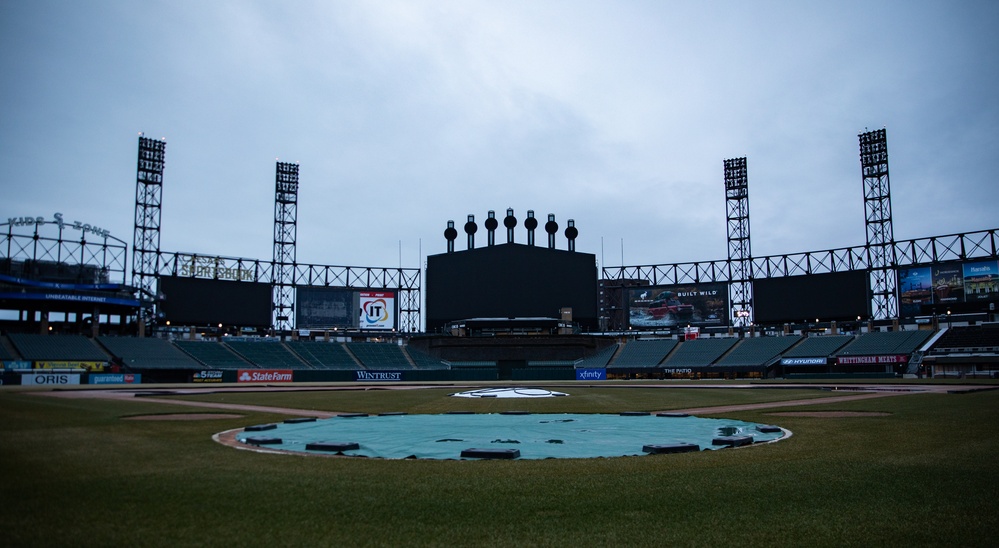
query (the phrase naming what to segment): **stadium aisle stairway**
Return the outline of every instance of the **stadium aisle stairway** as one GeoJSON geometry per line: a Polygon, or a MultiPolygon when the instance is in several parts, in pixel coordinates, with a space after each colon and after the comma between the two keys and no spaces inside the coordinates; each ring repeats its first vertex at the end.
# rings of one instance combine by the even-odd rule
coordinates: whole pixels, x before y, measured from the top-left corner
{"type": "Polygon", "coordinates": [[[166,340],[153,338],[120,337],[100,336],[98,341],[111,355],[118,359],[120,363],[133,369],[201,369],[202,365],[180,349],[166,340]]]}
{"type": "Polygon", "coordinates": [[[777,336],[775,337],[755,337],[742,339],[732,350],[716,361],[713,365],[719,367],[765,366],[779,358],[781,354],[802,340],[800,336],[777,336]]]}
{"type": "Polygon", "coordinates": [[[639,339],[627,342],[609,367],[656,367],[677,345],[678,341],[672,339],[646,340],[639,339]]]}
{"type": "Polygon", "coordinates": [[[334,342],[310,341],[289,341],[284,344],[303,361],[315,369],[338,370],[359,370],[364,368],[346,350],[342,343],[334,342]]]}
{"type": "Polygon", "coordinates": [[[174,341],[175,345],[205,367],[212,369],[236,369],[251,368],[255,366],[238,355],[222,344],[214,341],[174,341]]]}
{"type": "Polygon", "coordinates": [[[223,344],[247,361],[260,368],[271,369],[312,369],[310,365],[300,359],[281,342],[277,340],[269,341],[227,341],[223,344]]]}

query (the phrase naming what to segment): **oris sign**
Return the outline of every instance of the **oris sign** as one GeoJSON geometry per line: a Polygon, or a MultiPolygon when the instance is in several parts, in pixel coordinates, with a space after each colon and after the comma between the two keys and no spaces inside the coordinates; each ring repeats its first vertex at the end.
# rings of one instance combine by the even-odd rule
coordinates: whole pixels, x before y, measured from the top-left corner
{"type": "Polygon", "coordinates": [[[21,385],[79,385],[81,376],[79,374],[57,373],[49,373],[45,374],[25,374],[21,376],[21,385]]]}

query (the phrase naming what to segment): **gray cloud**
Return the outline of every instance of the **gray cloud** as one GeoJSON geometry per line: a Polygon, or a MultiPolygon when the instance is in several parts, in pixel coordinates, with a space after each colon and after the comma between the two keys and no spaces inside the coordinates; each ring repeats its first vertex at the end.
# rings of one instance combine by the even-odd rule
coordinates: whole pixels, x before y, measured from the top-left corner
{"type": "Polygon", "coordinates": [[[609,265],[630,264],[722,259],[726,254],[722,160],[747,155],[754,255],[787,253],[864,244],[863,198],[856,136],[866,128],[887,127],[896,238],[913,238],[996,227],[997,190],[989,161],[998,156],[995,38],[999,9],[991,2],[849,2],[824,5],[782,2],[142,2],[111,1],[82,3],[42,2],[0,4],[0,204],[6,216],[64,213],[109,227],[114,235],[131,242],[137,132],[167,138],[162,247],[169,250],[269,259],[272,249],[274,158],[301,163],[298,245],[299,261],[339,265],[397,266],[419,266],[423,255],[443,252],[445,221],[513,207],[522,221],[527,209],[575,221],[580,232],[577,250],[595,253],[609,265]]]}

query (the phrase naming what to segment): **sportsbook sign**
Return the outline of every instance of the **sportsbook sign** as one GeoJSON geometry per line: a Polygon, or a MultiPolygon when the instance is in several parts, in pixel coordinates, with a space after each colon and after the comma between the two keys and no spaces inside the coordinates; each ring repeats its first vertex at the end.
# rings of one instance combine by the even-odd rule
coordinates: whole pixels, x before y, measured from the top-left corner
{"type": "Polygon", "coordinates": [[[241,383],[252,382],[292,382],[292,370],[274,370],[258,369],[250,370],[240,369],[237,374],[237,382],[241,383]]]}

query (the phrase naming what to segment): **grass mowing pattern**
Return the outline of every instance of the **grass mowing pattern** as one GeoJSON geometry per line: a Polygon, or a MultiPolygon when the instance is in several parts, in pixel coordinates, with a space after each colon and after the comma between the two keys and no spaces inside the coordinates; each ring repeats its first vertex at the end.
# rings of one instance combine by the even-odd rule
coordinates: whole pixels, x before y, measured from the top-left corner
{"type": "MultiPolygon", "coordinates": [[[[735,450],[606,459],[527,461],[407,461],[317,458],[257,454],[221,446],[210,440],[213,432],[285,418],[252,412],[242,418],[190,422],[126,421],[119,418],[140,413],[192,412],[196,410],[142,401],[69,400],[4,391],[0,393],[1,524],[7,545],[146,545],[465,545],[732,545],[990,545],[999,522],[996,498],[999,480],[995,465],[999,441],[991,430],[999,413],[999,391],[957,395],[926,394],[807,406],[807,410],[881,411],[889,416],[838,418],[775,417],[770,410],[746,411],[725,415],[748,421],[779,424],[795,432],[791,439],[775,444],[735,450]]],[[[351,403],[350,411],[440,412],[457,400],[435,391],[351,392],[351,398],[330,403],[351,403]]],[[[643,410],[650,396],[619,389],[590,389],[573,397],[590,412],[643,410]]],[[[560,407],[572,397],[547,400],[560,407]]],[[[512,407],[525,408],[529,402],[513,400],[512,407]]],[[[707,405],[702,401],[680,407],[707,405]]]]}
{"type": "Polygon", "coordinates": [[[449,387],[420,390],[395,391],[388,398],[384,390],[321,391],[303,392],[223,392],[169,397],[182,400],[290,408],[332,412],[364,412],[371,413],[401,411],[431,414],[460,410],[487,413],[514,410],[521,410],[540,413],[615,413],[625,411],[662,411],[695,407],[746,404],[840,396],[849,393],[806,389],[755,389],[682,388],[678,389],[621,387],[612,389],[581,387],[565,388],[561,386],[560,391],[568,391],[571,397],[546,398],[455,398],[448,394],[466,390],[449,387]]]}

